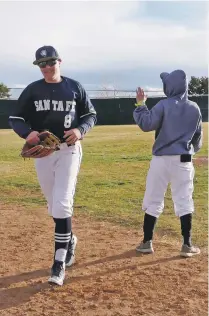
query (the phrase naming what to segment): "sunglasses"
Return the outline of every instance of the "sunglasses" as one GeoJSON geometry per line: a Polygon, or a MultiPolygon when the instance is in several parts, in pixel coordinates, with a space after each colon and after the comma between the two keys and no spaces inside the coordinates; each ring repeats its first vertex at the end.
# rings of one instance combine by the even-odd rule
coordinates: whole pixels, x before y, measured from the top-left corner
{"type": "Polygon", "coordinates": [[[41,68],[46,68],[47,65],[51,67],[53,67],[57,62],[57,60],[47,60],[49,61],[45,61],[38,63],[38,66],[41,68]]]}

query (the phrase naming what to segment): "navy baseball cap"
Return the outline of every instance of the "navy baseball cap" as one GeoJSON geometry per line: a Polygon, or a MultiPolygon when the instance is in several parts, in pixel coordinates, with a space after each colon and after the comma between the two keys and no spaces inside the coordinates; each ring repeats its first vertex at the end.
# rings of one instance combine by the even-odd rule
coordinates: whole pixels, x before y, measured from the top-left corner
{"type": "Polygon", "coordinates": [[[36,60],[32,63],[35,65],[36,65],[41,62],[46,61],[53,59],[55,60],[60,59],[59,55],[57,51],[54,47],[50,46],[44,46],[42,47],[41,47],[36,51],[35,56],[36,60]]]}

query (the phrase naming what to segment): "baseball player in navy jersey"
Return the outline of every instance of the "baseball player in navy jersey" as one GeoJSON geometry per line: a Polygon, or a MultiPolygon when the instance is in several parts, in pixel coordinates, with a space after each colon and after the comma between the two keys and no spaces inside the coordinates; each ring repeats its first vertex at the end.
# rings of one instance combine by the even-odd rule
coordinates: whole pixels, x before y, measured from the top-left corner
{"type": "Polygon", "coordinates": [[[193,196],[193,189],[194,169],[192,161],[192,156],[202,147],[202,119],[200,109],[196,103],[188,100],[188,81],[185,72],[181,70],[176,70],[170,73],[161,73],[160,77],[162,80],[165,94],[167,98],[160,100],[150,111],[145,104],[146,98],[143,89],[138,87],[136,97],[137,103],[133,114],[135,122],[144,132],[155,131],[155,140],[152,152],[153,155],[147,177],[146,184],[146,188],[142,208],[145,212],[143,229],[144,233],[144,239],[136,249],[140,253],[150,253],[154,252],[152,242],[154,228],[157,220],[164,208],[164,197],[169,182],[171,185],[171,190],[175,213],[180,219],[181,227],[181,231],[183,238],[183,244],[180,252],[180,256],[189,257],[200,253],[200,249],[192,245],[191,237],[192,221],[192,215],[194,211],[193,196]]]}
{"type": "Polygon", "coordinates": [[[20,95],[15,113],[9,117],[9,123],[12,129],[22,138],[31,143],[37,140],[39,132],[46,130],[50,131],[61,140],[61,144],[58,150],[48,156],[35,159],[35,166],[39,183],[42,191],[47,201],[49,214],[52,216],[55,223],[55,245],[54,260],[49,281],[58,285],[62,285],[65,277],[65,266],[71,266],[75,259],[75,250],[77,242],[77,237],[72,233],[71,220],[73,212],[73,204],[77,178],[82,157],[82,149],[80,141],[84,136],[96,123],[96,112],[82,85],[78,82],[69,78],[62,76],[60,70],[61,59],[56,49],[51,46],[43,46],[36,51],[36,58],[33,64],[39,66],[44,78],[28,85],[20,95]]]}

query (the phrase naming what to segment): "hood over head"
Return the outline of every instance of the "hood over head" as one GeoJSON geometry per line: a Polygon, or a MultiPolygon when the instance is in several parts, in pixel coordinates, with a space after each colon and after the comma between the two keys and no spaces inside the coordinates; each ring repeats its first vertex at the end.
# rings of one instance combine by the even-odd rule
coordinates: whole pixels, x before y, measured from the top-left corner
{"type": "Polygon", "coordinates": [[[188,95],[188,80],[186,74],[183,70],[176,70],[170,73],[164,72],[160,74],[160,78],[162,79],[164,91],[165,95],[169,98],[170,97],[174,97],[176,96],[181,98],[182,99],[188,95]]]}

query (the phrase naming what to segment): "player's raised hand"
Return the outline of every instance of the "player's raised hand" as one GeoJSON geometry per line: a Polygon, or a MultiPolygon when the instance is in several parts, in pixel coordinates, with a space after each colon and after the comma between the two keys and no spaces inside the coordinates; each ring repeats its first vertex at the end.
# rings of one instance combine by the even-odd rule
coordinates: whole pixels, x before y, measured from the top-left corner
{"type": "Polygon", "coordinates": [[[65,141],[68,145],[72,145],[73,144],[80,139],[81,139],[81,134],[79,130],[80,129],[74,128],[76,129],[72,129],[68,131],[64,131],[64,136],[62,137],[66,140],[65,141]]]}
{"type": "Polygon", "coordinates": [[[147,95],[145,95],[144,90],[142,88],[138,87],[136,90],[136,100],[138,104],[139,102],[139,104],[146,101],[147,99],[147,95]]]}

